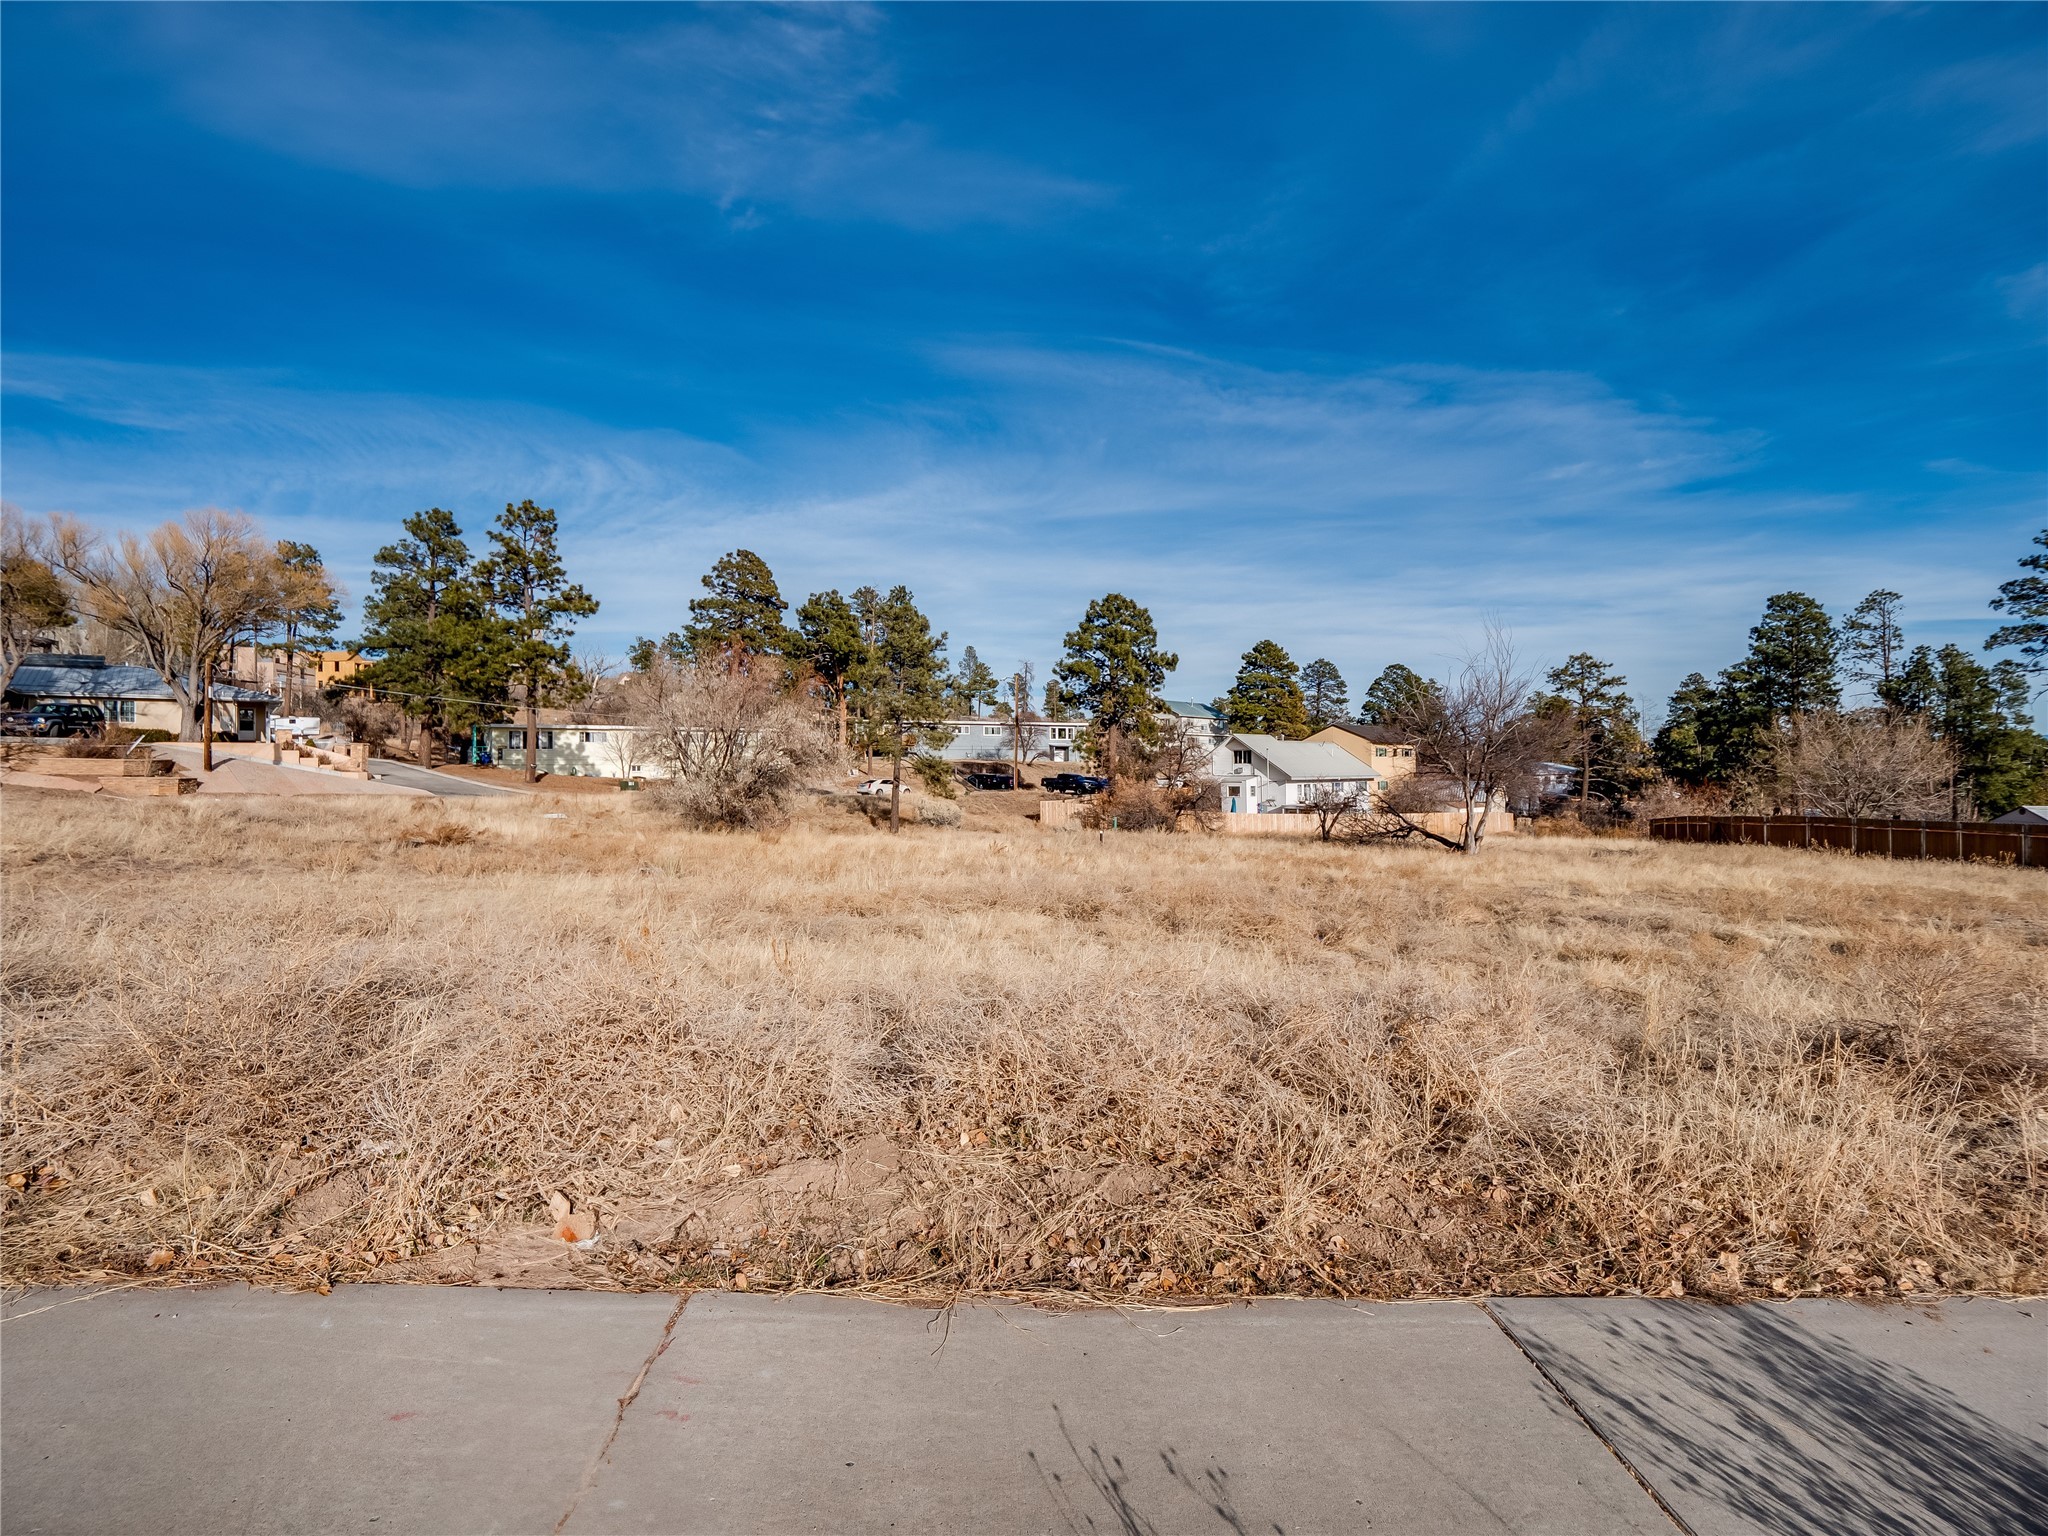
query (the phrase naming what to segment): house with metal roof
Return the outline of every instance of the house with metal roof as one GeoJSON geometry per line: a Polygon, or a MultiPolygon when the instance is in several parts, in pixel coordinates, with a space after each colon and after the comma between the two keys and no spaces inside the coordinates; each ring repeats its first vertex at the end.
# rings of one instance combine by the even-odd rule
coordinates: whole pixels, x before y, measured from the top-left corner
{"type": "Polygon", "coordinates": [[[2036,806],[2030,805],[2019,807],[1993,819],[1991,824],[1999,825],[2048,826],[2048,806],[2036,806]]]}
{"type": "MultiPolygon", "coordinates": [[[[6,701],[17,706],[50,702],[78,702],[98,707],[109,722],[179,735],[182,721],[176,697],[159,672],[149,667],[108,663],[103,656],[33,652],[18,666],[6,687],[6,701]]],[[[214,736],[222,740],[258,741],[264,739],[269,711],[280,702],[275,695],[219,683],[211,689],[214,736]]]]}
{"type": "Polygon", "coordinates": [[[1333,742],[1290,741],[1263,734],[1228,733],[1217,753],[1222,809],[1230,813],[1280,813],[1305,810],[1322,797],[1332,794],[1357,798],[1362,805],[1385,784],[1388,777],[1333,742]]]}

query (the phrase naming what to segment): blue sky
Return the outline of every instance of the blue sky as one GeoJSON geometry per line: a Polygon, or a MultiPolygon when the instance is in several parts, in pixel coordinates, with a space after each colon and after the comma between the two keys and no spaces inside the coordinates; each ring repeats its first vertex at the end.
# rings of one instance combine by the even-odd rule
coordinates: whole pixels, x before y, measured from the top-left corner
{"type": "Polygon", "coordinates": [[[1990,597],[2043,522],[2048,476],[2048,7],[1020,6],[866,8],[66,6],[4,6],[4,494],[22,507],[137,525],[211,502],[318,545],[358,596],[373,552],[418,507],[449,506],[477,536],[505,501],[530,495],[560,509],[572,571],[605,605],[582,639],[610,650],[674,626],[713,558],[736,545],[760,551],[794,601],[818,587],[908,582],[958,649],[1046,666],[1089,597],[1116,588],[1150,604],[1182,664],[1169,692],[1209,698],[1258,638],[1335,660],[1357,690],[1389,660],[1438,672],[1495,617],[1538,665],[1587,648],[1623,667],[1653,722],[1680,674],[1733,661],[1767,594],[1803,588],[1839,611],[1876,585],[1903,591],[1912,638],[1981,645],[1990,597]]]}

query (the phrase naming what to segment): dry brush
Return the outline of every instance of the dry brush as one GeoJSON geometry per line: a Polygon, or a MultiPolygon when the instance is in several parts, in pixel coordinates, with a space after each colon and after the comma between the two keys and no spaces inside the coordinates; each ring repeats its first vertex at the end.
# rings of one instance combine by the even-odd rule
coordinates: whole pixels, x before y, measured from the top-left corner
{"type": "Polygon", "coordinates": [[[1113,1297],[1219,1294],[1842,1293],[2038,1288],[2043,1273],[2048,911],[2038,873],[1748,849],[1560,839],[1489,846],[1482,856],[1219,837],[915,830],[893,840],[837,814],[766,836],[690,832],[634,798],[440,804],[82,803],[17,791],[6,798],[7,1278],[230,1274],[303,1285],[372,1277],[621,1285],[843,1286],[922,1297],[1006,1291],[1113,1297]]]}

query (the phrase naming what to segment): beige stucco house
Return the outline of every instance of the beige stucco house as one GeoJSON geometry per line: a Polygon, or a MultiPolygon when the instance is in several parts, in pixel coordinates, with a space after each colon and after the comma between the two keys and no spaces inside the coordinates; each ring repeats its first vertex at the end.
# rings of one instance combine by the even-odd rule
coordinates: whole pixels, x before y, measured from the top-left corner
{"type": "MultiPolygon", "coordinates": [[[[18,666],[7,684],[6,697],[26,703],[75,702],[98,706],[110,722],[145,730],[162,730],[176,738],[182,725],[175,695],[159,673],[150,667],[107,663],[103,656],[36,652],[18,666]]],[[[265,739],[268,713],[279,702],[273,694],[217,683],[211,691],[214,736],[220,740],[253,741],[265,739]]]]}
{"type": "Polygon", "coordinates": [[[1335,723],[1308,737],[1309,741],[1336,745],[1366,764],[1388,780],[1413,775],[1416,767],[1416,742],[1411,734],[1388,727],[1345,721],[1335,723]]]}

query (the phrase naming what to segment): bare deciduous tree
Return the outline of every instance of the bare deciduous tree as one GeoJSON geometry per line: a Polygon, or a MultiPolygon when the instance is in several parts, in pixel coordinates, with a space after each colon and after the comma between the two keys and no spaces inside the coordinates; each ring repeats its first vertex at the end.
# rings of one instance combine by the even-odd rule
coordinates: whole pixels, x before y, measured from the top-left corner
{"type": "Polygon", "coordinates": [[[1365,835],[1371,810],[1371,798],[1369,789],[1330,782],[1311,785],[1302,793],[1301,802],[1316,820],[1320,839],[1327,842],[1365,835]]]}
{"type": "Polygon", "coordinates": [[[1463,832],[1456,842],[1418,827],[1412,830],[1468,853],[1478,850],[1496,799],[1545,752],[1549,741],[1549,730],[1533,709],[1534,696],[1530,677],[1520,669],[1510,638],[1503,629],[1489,624],[1481,645],[1466,656],[1456,677],[1443,689],[1416,697],[1403,707],[1395,724],[1411,732],[1417,744],[1419,774],[1455,791],[1455,805],[1463,810],[1463,832]]]}
{"type": "Polygon", "coordinates": [[[260,535],[254,522],[241,513],[208,508],[195,510],[144,535],[122,532],[110,543],[75,519],[56,518],[50,528],[51,563],[72,583],[75,604],[110,629],[131,639],[145,663],[163,676],[180,707],[180,739],[203,741],[210,768],[213,712],[210,700],[213,675],[223,652],[237,634],[259,629],[272,620],[282,599],[284,581],[275,546],[260,535]]]}
{"type": "Polygon", "coordinates": [[[1878,709],[1845,713],[1818,711],[1796,716],[1774,731],[1767,760],[1773,799],[1781,806],[1801,813],[1858,818],[1945,817],[1950,813],[1950,788],[1958,768],[1955,747],[1932,736],[1925,717],[1878,709]]]}
{"type": "Polygon", "coordinates": [[[768,668],[734,669],[716,660],[707,666],[657,657],[651,670],[663,674],[649,686],[641,755],[659,762],[672,777],[654,791],[659,802],[700,826],[747,828],[776,824],[786,819],[789,802],[809,776],[832,762],[837,755],[831,726],[813,698],[789,690],[768,668]]]}

